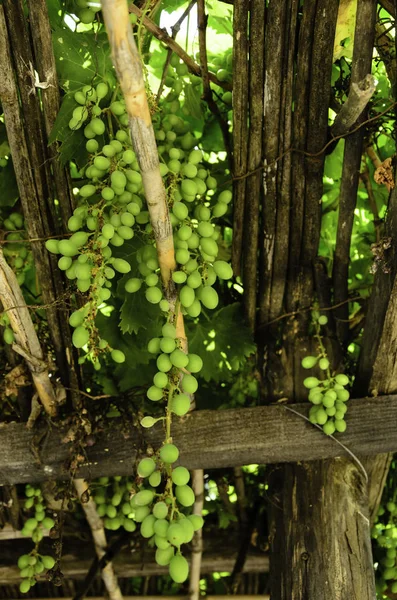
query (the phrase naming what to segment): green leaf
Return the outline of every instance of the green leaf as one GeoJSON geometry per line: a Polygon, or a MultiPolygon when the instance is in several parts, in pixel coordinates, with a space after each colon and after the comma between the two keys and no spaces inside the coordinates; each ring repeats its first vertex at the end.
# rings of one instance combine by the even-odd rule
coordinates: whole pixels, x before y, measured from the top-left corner
{"type": "Polygon", "coordinates": [[[233,377],[233,372],[239,369],[245,361],[256,349],[250,330],[244,323],[240,303],[235,303],[219,310],[208,320],[201,319],[196,323],[187,323],[189,351],[200,355],[203,361],[203,368],[199,375],[207,381],[224,381],[233,377]]]}
{"type": "Polygon", "coordinates": [[[221,129],[217,120],[214,116],[209,116],[206,120],[205,126],[203,130],[203,135],[201,139],[202,148],[206,152],[220,152],[225,150],[222,133],[221,129]]]}
{"type": "Polygon", "coordinates": [[[106,33],[97,35],[90,32],[80,33],[73,32],[69,29],[57,28],[53,34],[53,45],[60,85],[67,91],[75,91],[81,88],[85,85],[92,85],[96,76],[106,78],[107,71],[111,72],[112,67],[110,57],[110,52],[106,33]]]}
{"type": "Polygon", "coordinates": [[[61,17],[62,11],[61,4],[60,0],[46,0],[47,7],[50,24],[53,29],[57,27],[61,24],[61,17]]]}
{"type": "Polygon", "coordinates": [[[159,306],[150,303],[146,300],[145,293],[145,286],[143,285],[140,290],[134,293],[126,293],[126,297],[121,309],[119,327],[123,333],[137,333],[142,329],[148,329],[153,323],[160,322],[161,314],[159,306]]]}
{"type": "Polygon", "coordinates": [[[327,156],[325,160],[324,175],[334,180],[338,180],[341,178],[344,152],[344,140],[341,139],[337,144],[332,153],[327,156]]]}
{"type": "Polygon", "coordinates": [[[201,86],[193,86],[191,83],[189,84],[186,83],[184,87],[185,97],[185,106],[188,111],[190,116],[196,119],[202,119],[201,100],[201,86]]]}
{"type": "Polygon", "coordinates": [[[72,117],[73,110],[76,108],[77,104],[72,94],[67,94],[63,99],[61,107],[49,138],[49,145],[57,141],[61,142],[59,153],[59,157],[62,165],[73,159],[79,166],[83,166],[87,161],[88,154],[85,147],[86,139],[83,132],[84,126],[77,130],[71,130],[69,127],[69,122],[72,117]]]}

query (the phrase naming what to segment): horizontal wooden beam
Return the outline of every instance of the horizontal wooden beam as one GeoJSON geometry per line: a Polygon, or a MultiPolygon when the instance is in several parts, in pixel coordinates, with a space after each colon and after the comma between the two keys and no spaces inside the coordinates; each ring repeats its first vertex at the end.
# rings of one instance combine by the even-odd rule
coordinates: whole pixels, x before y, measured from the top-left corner
{"type": "MultiPolygon", "coordinates": [[[[246,595],[212,595],[200,596],[200,600],[270,600],[270,596],[266,594],[262,595],[246,595]]],[[[123,600],[157,600],[164,599],[165,596],[157,595],[148,595],[142,596],[136,595],[138,596],[123,596],[123,600]]],[[[167,600],[187,600],[188,596],[166,595],[167,600]]],[[[98,597],[88,596],[87,600],[103,600],[103,596],[98,597]]],[[[62,600],[73,600],[73,597],[62,597],[62,600]]],[[[34,599],[37,600],[59,600],[59,598],[55,598],[51,599],[47,598],[45,599],[34,599]]]]}
{"type": "MultiPolygon", "coordinates": [[[[212,469],[257,463],[261,464],[306,461],[345,456],[349,453],[334,440],[296,414],[289,411],[283,404],[251,408],[209,411],[197,411],[173,423],[173,440],[180,450],[180,463],[191,469],[212,469]]],[[[52,479],[69,478],[69,462],[73,452],[73,446],[67,442],[67,430],[62,428],[50,429],[42,427],[29,432],[23,424],[2,424],[0,428],[0,484],[31,483],[52,479]]],[[[148,446],[158,449],[164,437],[161,424],[146,430],[110,419],[107,428],[90,436],[90,445],[84,449],[84,455],[80,452],[81,464],[75,476],[91,479],[99,476],[132,474],[137,460],[146,450],[148,446]]],[[[397,394],[379,397],[349,400],[346,420],[348,427],[346,433],[337,435],[338,439],[356,455],[370,455],[397,451],[397,394]]],[[[307,416],[310,407],[309,403],[293,405],[294,410],[307,416]]]]}

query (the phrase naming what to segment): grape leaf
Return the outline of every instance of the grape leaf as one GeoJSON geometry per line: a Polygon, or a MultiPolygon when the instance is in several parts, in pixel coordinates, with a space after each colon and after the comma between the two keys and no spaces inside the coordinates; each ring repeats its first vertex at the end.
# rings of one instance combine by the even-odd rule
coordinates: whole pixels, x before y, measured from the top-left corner
{"type": "Polygon", "coordinates": [[[190,116],[196,119],[202,119],[201,100],[200,102],[201,94],[201,86],[194,86],[190,83],[184,85],[185,101],[185,106],[188,111],[190,116]]]}
{"type": "Polygon", "coordinates": [[[224,381],[232,378],[235,372],[256,349],[250,330],[244,323],[240,303],[235,303],[219,310],[208,320],[201,319],[196,323],[187,323],[189,351],[200,355],[203,361],[203,368],[199,375],[207,381],[224,381]]]}
{"type": "Polygon", "coordinates": [[[146,300],[145,293],[145,286],[143,285],[140,290],[134,293],[126,293],[125,300],[121,308],[120,315],[120,320],[119,327],[123,333],[137,333],[142,329],[147,329],[154,323],[158,323],[161,316],[161,312],[158,305],[151,304],[146,300]]]}
{"type": "Polygon", "coordinates": [[[88,154],[85,147],[86,139],[83,132],[84,126],[77,130],[71,130],[69,127],[69,122],[72,117],[73,110],[76,108],[77,104],[72,94],[66,94],[64,98],[49,138],[49,145],[57,140],[61,143],[59,154],[60,161],[62,165],[73,159],[81,168],[87,161],[88,154]]]}

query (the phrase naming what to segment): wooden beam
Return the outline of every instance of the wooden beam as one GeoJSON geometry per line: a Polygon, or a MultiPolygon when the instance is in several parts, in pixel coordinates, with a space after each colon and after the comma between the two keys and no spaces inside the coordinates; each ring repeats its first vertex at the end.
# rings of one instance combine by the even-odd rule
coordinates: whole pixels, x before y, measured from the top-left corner
{"type": "MultiPolygon", "coordinates": [[[[191,469],[204,469],[221,468],[256,463],[261,464],[306,461],[347,456],[348,452],[335,441],[282,405],[273,405],[261,407],[215,411],[196,411],[173,425],[173,438],[180,451],[180,463],[191,469]]],[[[24,425],[12,423],[7,425],[0,425],[0,484],[33,483],[51,479],[69,479],[68,463],[73,455],[71,445],[63,441],[67,430],[40,428],[28,432],[24,425]]],[[[124,423],[110,421],[107,429],[94,435],[95,445],[85,448],[86,458],[81,454],[81,465],[74,476],[88,479],[108,475],[125,475],[133,473],[136,461],[149,445],[156,449],[161,445],[164,436],[160,425],[148,430],[142,430],[124,423]]],[[[348,425],[347,432],[337,438],[356,455],[369,455],[397,451],[397,394],[382,397],[350,400],[346,419],[348,425]]],[[[294,409],[304,415],[308,414],[310,403],[294,405],[294,409]]]]}

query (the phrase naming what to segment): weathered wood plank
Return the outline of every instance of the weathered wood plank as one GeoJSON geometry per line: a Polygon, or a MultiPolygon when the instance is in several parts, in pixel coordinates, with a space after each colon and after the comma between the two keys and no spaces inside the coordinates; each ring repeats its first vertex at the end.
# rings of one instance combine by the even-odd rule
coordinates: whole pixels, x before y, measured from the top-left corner
{"type": "MultiPolygon", "coordinates": [[[[278,463],[331,458],[348,454],[339,444],[281,405],[218,411],[197,411],[173,425],[174,441],[180,449],[180,462],[190,469],[205,468],[221,468],[254,463],[278,463]]],[[[62,442],[65,431],[59,430],[45,431],[45,429],[27,431],[23,424],[0,425],[0,484],[7,484],[68,478],[68,464],[71,454],[71,445],[62,442]]],[[[160,425],[144,431],[114,422],[104,431],[95,436],[95,445],[85,448],[87,459],[76,473],[77,477],[92,478],[102,475],[123,475],[133,473],[136,458],[150,445],[157,449],[161,444],[164,436],[160,425]]],[[[348,431],[338,438],[355,454],[368,455],[397,451],[397,395],[351,400],[347,415],[348,431]]],[[[307,416],[310,407],[309,403],[294,405],[294,409],[307,416]]]]}

